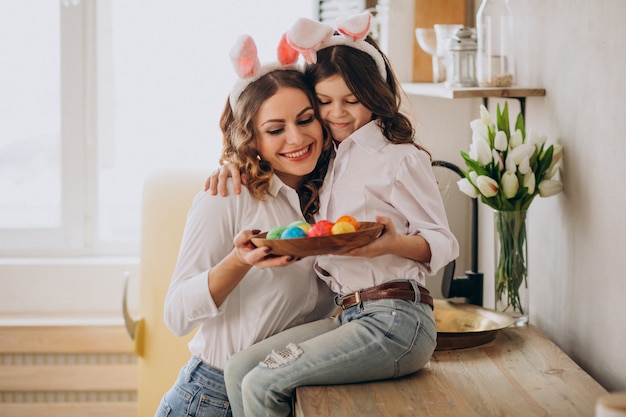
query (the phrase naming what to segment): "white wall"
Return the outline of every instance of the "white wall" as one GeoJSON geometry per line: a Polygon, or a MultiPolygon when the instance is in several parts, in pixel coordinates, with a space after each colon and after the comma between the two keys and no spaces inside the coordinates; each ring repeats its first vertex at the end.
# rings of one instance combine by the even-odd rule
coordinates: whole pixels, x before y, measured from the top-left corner
{"type": "Polygon", "coordinates": [[[48,258],[0,259],[0,319],[5,317],[42,316],[117,316],[121,319],[123,290],[126,275],[129,275],[129,290],[130,306],[137,309],[139,266],[137,257],[115,257],[113,258],[48,258]]]}
{"type": "Polygon", "coordinates": [[[523,30],[518,38],[521,49],[518,73],[521,82],[540,85],[548,90],[545,98],[528,100],[527,123],[557,138],[565,149],[563,165],[565,192],[558,197],[536,201],[530,211],[530,275],[533,280],[531,291],[531,320],[607,389],[626,389],[626,361],[623,354],[626,343],[626,279],[622,274],[626,240],[626,222],[622,219],[626,196],[622,193],[625,174],[623,158],[626,153],[626,142],[623,137],[626,127],[624,107],[626,88],[623,72],[626,67],[625,38],[626,1],[618,0],[512,0],[516,18],[523,30]]]}
{"type": "MultiPolygon", "coordinates": [[[[626,155],[626,111],[626,83],[623,72],[626,67],[626,27],[623,23],[626,16],[626,2],[619,0],[510,0],[515,19],[518,51],[517,72],[519,85],[545,87],[547,96],[527,99],[526,126],[543,132],[566,148],[562,165],[565,190],[558,196],[534,200],[529,213],[529,272],[531,283],[531,321],[608,390],[626,390],[626,361],[623,354],[626,343],[626,277],[622,276],[626,244],[626,223],[623,212],[626,202],[623,181],[626,176],[623,159],[626,155]]],[[[413,98],[417,118],[421,120],[421,136],[434,153],[458,158],[457,150],[451,149],[450,139],[466,150],[470,132],[466,122],[478,116],[479,100],[450,100],[413,98]]],[[[493,285],[493,237],[491,211],[481,204],[480,270],[486,273],[486,285],[493,285]]],[[[493,302],[493,294],[489,290],[485,294],[486,306],[493,302]]]]}

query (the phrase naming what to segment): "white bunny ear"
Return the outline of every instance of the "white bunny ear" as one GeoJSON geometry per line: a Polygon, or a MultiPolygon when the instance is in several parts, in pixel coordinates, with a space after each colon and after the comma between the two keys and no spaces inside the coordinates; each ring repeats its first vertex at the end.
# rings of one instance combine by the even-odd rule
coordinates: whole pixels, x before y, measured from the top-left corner
{"type": "Polygon", "coordinates": [[[338,18],[336,20],[337,31],[355,42],[357,42],[366,38],[371,28],[371,21],[372,15],[368,12],[364,12],[350,17],[338,18]]]}
{"type": "Polygon", "coordinates": [[[302,55],[307,63],[311,64],[317,62],[317,51],[322,43],[331,37],[334,31],[334,28],[326,24],[306,18],[299,18],[286,34],[286,40],[288,44],[302,55]]]}
{"type": "Polygon", "coordinates": [[[237,40],[230,53],[230,59],[238,76],[243,79],[252,77],[257,73],[261,66],[258,56],[256,44],[250,35],[242,35],[237,40]]]}

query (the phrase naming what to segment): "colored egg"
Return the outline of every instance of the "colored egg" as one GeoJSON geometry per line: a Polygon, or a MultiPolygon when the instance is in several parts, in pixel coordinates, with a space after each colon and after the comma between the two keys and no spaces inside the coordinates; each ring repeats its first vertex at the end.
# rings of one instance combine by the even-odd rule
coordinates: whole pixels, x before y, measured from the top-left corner
{"type": "Polygon", "coordinates": [[[305,231],[306,232],[310,229],[311,225],[308,222],[304,221],[296,221],[291,223],[286,227],[293,227],[291,226],[299,227],[305,231]]]}
{"type": "Polygon", "coordinates": [[[306,237],[306,232],[301,228],[297,226],[292,226],[286,228],[281,235],[280,239],[289,239],[306,237]]]}
{"type": "Polygon", "coordinates": [[[321,220],[316,223],[308,230],[307,235],[309,237],[315,237],[331,235],[332,234],[331,230],[334,224],[327,220],[321,220]]]}
{"type": "Polygon", "coordinates": [[[336,220],[336,223],[343,222],[347,222],[353,225],[356,231],[359,227],[359,223],[353,216],[345,215],[340,217],[336,220]]]}
{"type": "Polygon", "coordinates": [[[336,222],[333,227],[332,226],[331,232],[333,235],[349,233],[355,232],[355,228],[351,223],[342,221],[340,222],[336,222]]]}
{"type": "Polygon", "coordinates": [[[285,226],[276,226],[268,231],[267,236],[266,234],[266,239],[280,239],[282,234],[286,228],[285,226]]]}

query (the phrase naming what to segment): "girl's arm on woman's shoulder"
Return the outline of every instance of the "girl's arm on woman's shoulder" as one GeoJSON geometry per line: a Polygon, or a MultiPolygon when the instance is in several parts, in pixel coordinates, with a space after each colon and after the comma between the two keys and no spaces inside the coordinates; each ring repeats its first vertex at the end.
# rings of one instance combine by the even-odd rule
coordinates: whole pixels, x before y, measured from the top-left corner
{"type": "Polygon", "coordinates": [[[226,163],[215,170],[207,179],[205,183],[204,190],[209,192],[213,195],[217,195],[218,191],[221,196],[228,196],[227,183],[227,178],[232,176],[233,190],[235,194],[241,194],[241,185],[247,185],[246,174],[242,175],[234,165],[229,163],[226,163]]]}

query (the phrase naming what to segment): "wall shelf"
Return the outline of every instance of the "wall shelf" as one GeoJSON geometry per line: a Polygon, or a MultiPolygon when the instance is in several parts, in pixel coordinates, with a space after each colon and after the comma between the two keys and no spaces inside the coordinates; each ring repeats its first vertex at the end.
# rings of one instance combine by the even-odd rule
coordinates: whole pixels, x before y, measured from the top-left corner
{"type": "Polygon", "coordinates": [[[520,105],[520,111],[525,121],[525,101],[527,97],[536,96],[545,96],[546,90],[542,88],[525,87],[489,88],[482,87],[450,88],[445,86],[445,83],[402,83],[403,90],[410,96],[417,96],[449,99],[470,98],[482,98],[484,106],[488,108],[489,98],[511,98],[519,101],[520,105]]]}
{"type": "Polygon", "coordinates": [[[498,98],[515,98],[535,96],[545,96],[546,92],[543,88],[520,87],[496,88],[473,87],[467,88],[447,88],[444,83],[402,83],[403,88],[408,95],[451,99],[466,98],[487,98],[491,97],[498,98]]]}

